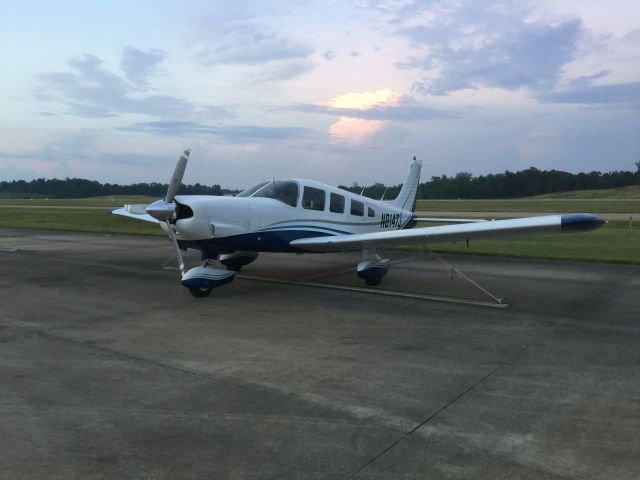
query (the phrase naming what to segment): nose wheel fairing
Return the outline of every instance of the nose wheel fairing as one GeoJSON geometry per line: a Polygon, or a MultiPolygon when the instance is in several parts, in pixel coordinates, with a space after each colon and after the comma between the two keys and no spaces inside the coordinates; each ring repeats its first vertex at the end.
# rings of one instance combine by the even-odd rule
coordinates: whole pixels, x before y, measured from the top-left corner
{"type": "Polygon", "coordinates": [[[188,288],[194,296],[205,296],[209,294],[213,288],[219,287],[233,281],[235,275],[234,271],[219,269],[207,266],[203,266],[190,269],[182,276],[182,285],[188,288]]]}

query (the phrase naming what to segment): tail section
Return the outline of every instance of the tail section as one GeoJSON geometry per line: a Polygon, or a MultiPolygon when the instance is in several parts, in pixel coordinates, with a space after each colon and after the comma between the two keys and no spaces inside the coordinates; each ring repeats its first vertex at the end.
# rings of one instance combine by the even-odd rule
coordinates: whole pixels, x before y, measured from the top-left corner
{"type": "Polygon", "coordinates": [[[396,199],[390,202],[394,207],[407,210],[415,211],[415,201],[418,187],[420,180],[420,176],[422,163],[414,158],[411,164],[409,171],[401,189],[396,199]]]}

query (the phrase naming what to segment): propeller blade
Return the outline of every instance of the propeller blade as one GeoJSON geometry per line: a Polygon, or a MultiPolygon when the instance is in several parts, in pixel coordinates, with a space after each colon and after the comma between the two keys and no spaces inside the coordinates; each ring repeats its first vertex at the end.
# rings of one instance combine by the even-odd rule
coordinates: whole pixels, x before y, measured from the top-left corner
{"type": "Polygon", "coordinates": [[[185,271],[184,270],[184,262],[182,254],[179,246],[177,240],[175,233],[169,220],[166,220],[168,231],[169,238],[170,238],[174,247],[176,253],[176,257],[181,274],[184,275],[185,271]]]}
{"type": "Polygon", "coordinates": [[[179,159],[177,163],[168,188],[164,201],[168,203],[173,202],[174,198],[177,193],[181,183],[186,167],[188,159],[190,152],[190,148],[187,148],[179,159]]]}

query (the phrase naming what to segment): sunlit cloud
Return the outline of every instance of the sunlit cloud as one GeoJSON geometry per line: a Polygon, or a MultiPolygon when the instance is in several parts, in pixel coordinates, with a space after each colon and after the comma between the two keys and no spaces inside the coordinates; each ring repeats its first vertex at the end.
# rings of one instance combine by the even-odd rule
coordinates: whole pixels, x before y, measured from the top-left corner
{"type": "MultiPolygon", "coordinates": [[[[343,116],[329,127],[329,132],[333,140],[350,144],[361,144],[381,130],[389,122],[381,120],[356,118],[343,116]]],[[[372,92],[348,93],[332,98],[328,103],[329,109],[344,110],[356,110],[361,111],[388,106],[392,106],[397,105],[400,98],[399,94],[387,88],[372,92]]]]}
{"type": "Polygon", "coordinates": [[[367,139],[377,133],[387,122],[376,120],[367,120],[356,118],[342,117],[328,128],[331,138],[350,144],[358,144],[362,143],[367,139]]]}
{"type": "Polygon", "coordinates": [[[373,92],[349,93],[332,98],[329,102],[330,107],[336,109],[349,109],[366,110],[374,107],[395,105],[399,102],[400,95],[387,88],[373,92]]]}

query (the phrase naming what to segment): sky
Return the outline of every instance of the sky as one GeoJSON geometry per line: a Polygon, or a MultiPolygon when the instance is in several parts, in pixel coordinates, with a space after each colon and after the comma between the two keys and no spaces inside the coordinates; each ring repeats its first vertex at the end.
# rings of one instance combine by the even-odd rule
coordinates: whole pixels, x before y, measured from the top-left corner
{"type": "Polygon", "coordinates": [[[401,184],[413,154],[424,162],[422,178],[465,171],[477,175],[529,168],[587,171],[633,170],[640,159],[640,2],[634,0],[492,1],[488,0],[234,1],[64,1],[0,0],[0,180],[77,177],[113,183],[167,182],[184,147],[193,149],[183,182],[242,188],[264,179],[302,177],[333,184],[401,184]]]}

